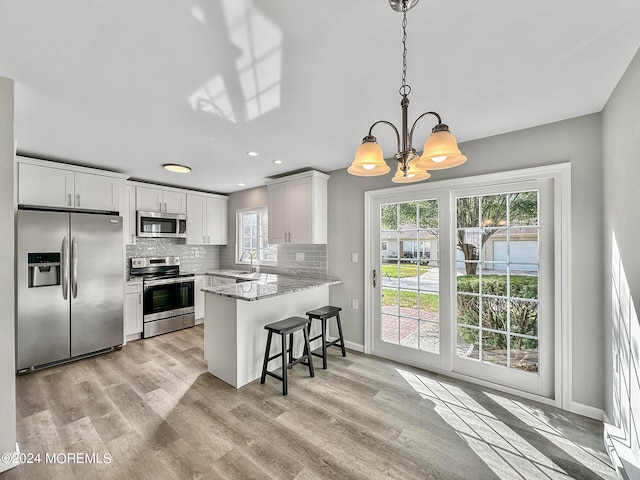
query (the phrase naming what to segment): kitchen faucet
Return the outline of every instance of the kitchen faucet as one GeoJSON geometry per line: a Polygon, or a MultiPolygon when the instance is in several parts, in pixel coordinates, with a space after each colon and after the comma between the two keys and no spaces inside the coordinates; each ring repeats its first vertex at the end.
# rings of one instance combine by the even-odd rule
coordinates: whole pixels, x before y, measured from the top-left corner
{"type": "Polygon", "coordinates": [[[259,265],[256,259],[256,265],[254,268],[253,261],[253,255],[251,251],[249,250],[244,250],[239,260],[239,261],[243,261],[245,254],[249,254],[250,264],[250,272],[252,273],[259,272],[259,265]]]}

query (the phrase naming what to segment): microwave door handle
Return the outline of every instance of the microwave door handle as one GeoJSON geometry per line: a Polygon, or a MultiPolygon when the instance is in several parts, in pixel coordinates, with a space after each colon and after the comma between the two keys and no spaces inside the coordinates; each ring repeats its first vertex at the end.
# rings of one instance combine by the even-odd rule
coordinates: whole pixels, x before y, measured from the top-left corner
{"type": "Polygon", "coordinates": [[[61,255],[62,265],[61,264],[62,272],[62,280],[61,282],[63,299],[67,300],[68,296],[69,272],[69,268],[68,249],[69,247],[66,235],[62,241],[61,251],[61,255]]]}
{"type": "Polygon", "coordinates": [[[78,245],[75,238],[73,236],[71,244],[71,289],[72,297],[75,298],[77,297],[77,288],[78,254],[78,245]]]}

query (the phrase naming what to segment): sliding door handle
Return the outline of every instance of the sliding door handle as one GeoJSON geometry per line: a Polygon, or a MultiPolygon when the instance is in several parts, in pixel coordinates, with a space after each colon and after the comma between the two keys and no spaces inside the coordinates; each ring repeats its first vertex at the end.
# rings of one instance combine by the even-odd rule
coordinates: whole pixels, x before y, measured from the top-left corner
{"type": "Polygon", "coordinates": [[[372,276],[372,282],[374,289],[377,285],[377,272],[374,268],[372,276]]]}

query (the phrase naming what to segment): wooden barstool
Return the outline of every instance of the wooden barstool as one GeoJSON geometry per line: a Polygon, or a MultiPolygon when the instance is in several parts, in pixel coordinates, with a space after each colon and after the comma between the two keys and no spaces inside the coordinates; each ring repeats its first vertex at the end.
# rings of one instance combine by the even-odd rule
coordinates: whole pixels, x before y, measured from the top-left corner
{"type": "Polygon", "coordinates": [[[308,331],[310,331],[311,319],[317,319],[321,320],[321,334],[309,339],[310,342],[320,338],[322,339],[322,353],[311,352],[311,354],[323,358],[323,369],[327,369],[327,347],[334,345],[341,346],[342,356],[346,358],[346,353],[343,334],[340,317],[340,311],[343,310],[339,307],[327,305],[307,312],[306,313],[309,319],[308,331]],[[339,335],[339,338],[331,342],[326,341],[327,320],[333,317],[336,317],[339,335]]]}
{"type": "Polygon", "coordinates": [[[265,325],[264,329],[268,330],[268,335],[261,378],[260,384],[265,384],[266,375],[269,375],[283,382],[283,395],[287,395],[288,391],[287,370],[298,363],[305,362],[309,369],[310,377],[314,377],[314,372],[311,355],[309,353],[309,341],[308,326],[310,323],[310,319],[301,317],[290,317],[280,321],[265,325]],[[304,337],[304,348],[303,355],[297,359],[293,357],[293,333],[302,329],[304,337]],[[268,362],[281,356],[282,360],[282,374],[280,375],[267,371],[268,362]],[[270,357],[270,352],[272,337],[274,333],[281,336],[282,351],[270,357]],[[286,345],[286,336],[289,335],[289,349],[286,345]]]}

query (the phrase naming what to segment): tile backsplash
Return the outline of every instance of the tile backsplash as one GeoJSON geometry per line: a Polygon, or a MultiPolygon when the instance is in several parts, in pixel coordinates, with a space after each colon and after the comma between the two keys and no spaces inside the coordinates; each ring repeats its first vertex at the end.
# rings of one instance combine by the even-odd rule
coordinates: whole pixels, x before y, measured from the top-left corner
{"type": "MultiPolygon", "coordinates": [[[[127,265],[127,274],[129,274],[129,257],[180,256],[181,270],[191,272],[203,272],[216,269],[238,269],[239,267],[235,262],[235,246],[186,245],[182,239],[166,238],[138,238],[136,245],[127,245],[126,249],[127,265]]],[[[309,244],[286,244],[277,246],[278,258],[278,266],[272,266],[260,265],[261,271],[289,275],[298,275],[322,277],[326,277],[328,272],[327,245],[309,244]]]]}
{"type": "Polygon", "coordinates": [[[182,239],[168,238],[138,238],[136,245],[126,245],[127,269],[127,275],[129,272],[129,258],[133,257],[174,256],[180,256],[181,270],[191,272],[202,272],[207,270],[218,269],[220,266],[220,246],[204,245],[186,245],[182,239]]]}
{"type": "MultiPolygon", "coordinates": [[[[326,277],[328,273],[327,245],[321,244],[285,244],[277,246],[278,262],[277,266],[260,265],[261,271],[289,275],[302,275],[309,276],[326,277]]],[[[237,269],[238,265],[235,262],[235,245],[229,245],[221,248],[220,253],[220,266],[224,269],[237,269]]]]}

